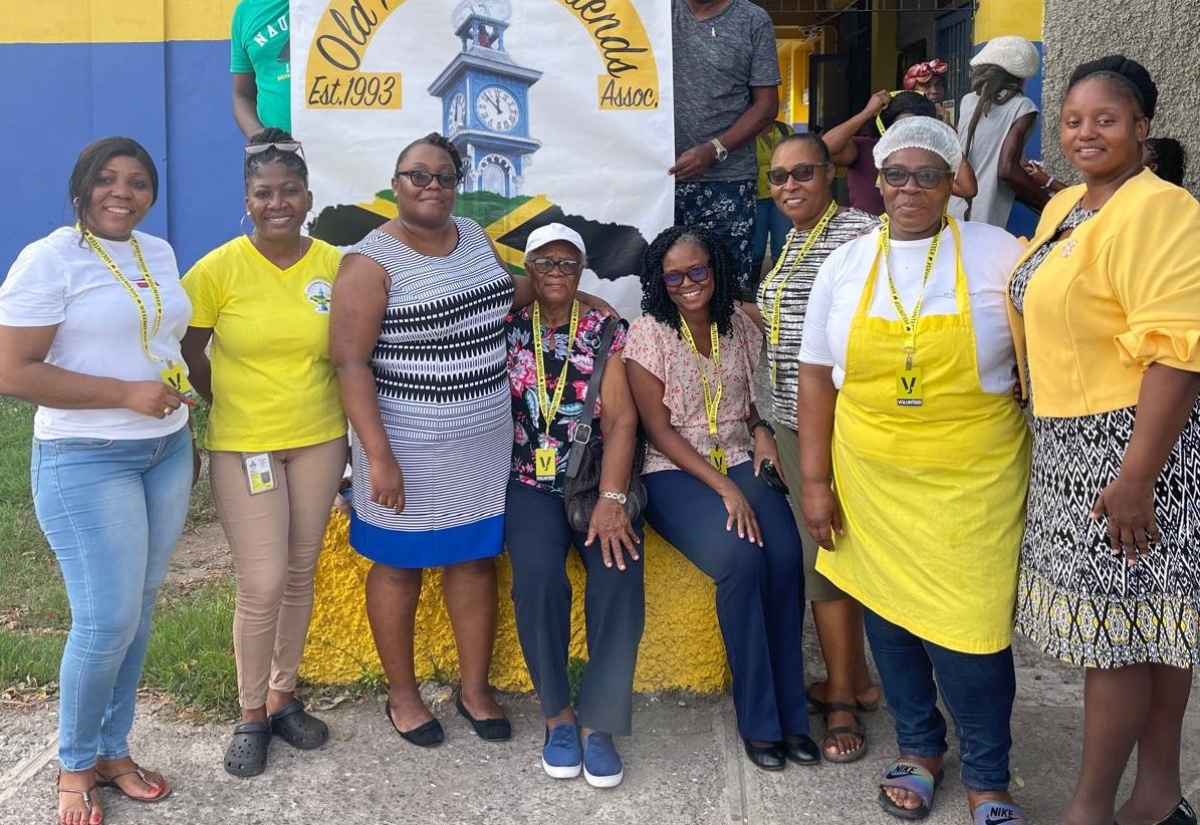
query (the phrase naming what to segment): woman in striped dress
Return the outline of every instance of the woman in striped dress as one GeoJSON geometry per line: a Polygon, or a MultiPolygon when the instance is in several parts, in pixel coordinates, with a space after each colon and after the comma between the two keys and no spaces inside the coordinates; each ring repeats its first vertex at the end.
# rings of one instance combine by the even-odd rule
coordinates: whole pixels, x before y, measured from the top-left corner
{"type": "MultiPolygon", "coordinates": [[[[430,133],[402,150],[392,182],[399,215],[363,239],[343,260],[332,301],[331,350],[347,415],[354,429],[353,458],[355,477],[350,544],[374,563],[366,582],[367,613],[390,691],[385,711],[399,734],[413,744],[429,748],[444,740],[443,728],[421,701],[414,673],[414,624],[424,567],[444,567],[442,585],[458,649],[461,681],[456,707],[483,739],[509,739],[510,725],[487,683],[496,625],[497,588],[494,558],[503,550],[505,495],[513,439],[503,322],[508,313],[531,302],[534,293],[526,278],[514,278],[501,264],[493,246],[478,223],[451,215],[463,165],[457,149],[440,135],[430,133]]],[[[580,292],[580,299],[612,310],[580,292]]]]}

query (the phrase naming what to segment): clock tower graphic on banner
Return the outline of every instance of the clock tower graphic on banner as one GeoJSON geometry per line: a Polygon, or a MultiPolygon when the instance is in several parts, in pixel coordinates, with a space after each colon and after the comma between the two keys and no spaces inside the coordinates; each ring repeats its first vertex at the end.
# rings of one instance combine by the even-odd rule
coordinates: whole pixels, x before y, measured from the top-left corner
{"type": "Polygon", "coordinates": [[[461,42],[461,51],[429,87],[430,94],[442,99],[443,132],[458,149],[464,160],[464,192],[488,191],[505,197],[520,195],[526,167],[530,165],[532,154],[542,145],[529,134],[528,90],[542,76],[541,72],[517,65],[505,49],[504,38],[511,14],[510,0],[462,0],[452,12],[452,23],[461,42]]]}

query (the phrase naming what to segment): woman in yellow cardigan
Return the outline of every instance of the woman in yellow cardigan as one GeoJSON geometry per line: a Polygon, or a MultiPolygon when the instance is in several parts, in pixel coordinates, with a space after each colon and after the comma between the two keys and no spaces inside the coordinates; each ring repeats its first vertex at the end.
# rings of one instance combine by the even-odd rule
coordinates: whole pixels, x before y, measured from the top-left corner
{"type": "Polygon", "coordinates": [[[1119,825],[1196,825],[1196,814],[1182,797],[1180,774],[1181,727],[1200,646],[1200,403],[1200,206],[1187,192],[1142,169],[1142,151],[1158,92],[1144,67],[1116,55],[1080,66],[1073,75],[1061,115],[1063,152],[1086,181],[1055,196],[1043,214],[1033,243],[1013,273],[1009,291],[1015,337],[1034,416],[1035,447],[1017,604],[1017,627],[1051,655],[1086,668],[1084,753],[1076,790],[1061,821],[1065,825],[1112,824],[1118,784],[1135,744],[1138,749],[1137,774],[1131,797],[1114,813],[1119,825]]]}

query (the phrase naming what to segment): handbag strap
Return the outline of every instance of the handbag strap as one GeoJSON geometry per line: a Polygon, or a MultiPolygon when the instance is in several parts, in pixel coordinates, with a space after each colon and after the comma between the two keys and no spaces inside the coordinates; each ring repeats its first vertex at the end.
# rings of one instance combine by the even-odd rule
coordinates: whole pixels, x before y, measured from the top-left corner
{"type": "Polygon", "coordinates": [[[578,473],[584,452],[592,437],[592,426],[599,398],[599,391],[602,375],[618,321],[612,319],[605,320],[598,350],[593,360],[593,370],[585,392],[583,408],[579,422],[576,427],[571,443],[566,472],[567,477],[574,478],[578,473]]]}

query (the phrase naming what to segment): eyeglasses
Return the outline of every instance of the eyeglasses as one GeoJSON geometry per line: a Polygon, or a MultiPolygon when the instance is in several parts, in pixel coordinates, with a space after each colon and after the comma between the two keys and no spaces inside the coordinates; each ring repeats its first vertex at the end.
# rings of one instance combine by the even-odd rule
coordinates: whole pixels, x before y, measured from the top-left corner
{"type": "Polygon", "coordinates": [[[281,152],[297,154],[304,158],[301,141],[281,141],[279,142],[248,144],[244,147],[244,153],[248,156],[252,156],[261,154],[273,149],[281,152]]]}
{"type": "Polygon", "coordinates": [[[697,266],[684,271],[667,271],[663,272],[662,278],[667,285],[673,287],[680,286],[684,281],[685,277],[696,283],[703,283],[709,278],[711,271],[710,266],[697,266]]]}
{"type": "Polygon", "coordinates": [[[449,172],[433,173],[423,170],[413,170],[403,171],[397,170],[394,177],[407,177],[414,186],[421,189],[428,187],[436,177],[441,188],[446,189],[456,188],[461,179],[457,172],[449,172]]]}
{"type": "Polygon", "coordinates": [[[544,275],[549,275],[557,268],[563,276],[572,277],[580,273],[582,266],[581,261],[572,259],[535,258],[528,261],[529,267],[539,274],[544,275]]]}
{"type": "Polygon", "coordinates": [[[828,162],[814,164],[808,163],[795,166],[789,170],[779,169],[772,169],[767,172],[767,177],[771,185],[780,186],[785,184],[789,177],[800,183],[811,181],[814,176],[816,169],[830,166],[828,162]]]}
{"type": "Polygon", "coordinates": [[[898,188],[907,184],[910,179],[915,180],[918,187],[922,189],[929,190],[936,188],[943,180],[952,176],[951,171],[929,168],[924,168],[912,170],[902,167],[889,166],[880,169],[881,178],[890,186],[898,188]]]}

